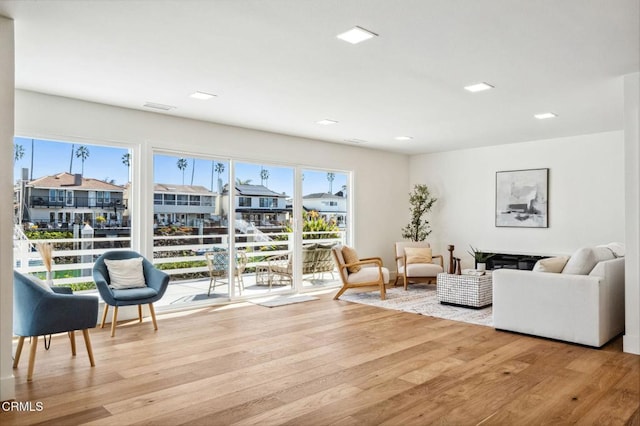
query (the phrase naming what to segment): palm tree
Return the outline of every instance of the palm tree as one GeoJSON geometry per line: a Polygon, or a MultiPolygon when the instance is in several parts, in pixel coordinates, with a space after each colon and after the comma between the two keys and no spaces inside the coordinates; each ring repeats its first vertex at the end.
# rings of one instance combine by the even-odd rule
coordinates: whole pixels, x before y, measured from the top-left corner
{"type": "Polygon", "coordinates": [[[192,167],[191,180],[190,185],[193,186],[194,177],[195,169],[195,158],[193,158],[192,161],[192,167]]]}
{"type": "Polygon", "coordinates": [[[249,185],[251,183],[252,179],[249,179],[243,180],[239,178],[236,178],[236,184],[239,185],[249,185]]]}
{"type": "Polygon", "coordinates": [[[187,160],[184,158],[179,158],[177,162],[177,165],[178,169],[182,171],[182,185],[184,185],[184,174],[186,167],[187,169],[188,164],[187,160]]]}
{"type": "Polygon", "coordinates": [[[81,174],[82,176],[84,173],[84,164],[85,160],[89,157],[90,153],[87,147],[85,146],[79,146],[75,153],[77,158],[80,158],[82,163],[81,174]]]}
{"type": "Polygon", "coordinates": [[[327,179],[329,182],[329,193],[332,193],[332,188],[333,182],[335,178],[335,174],[331,172],[330,172],[328,173],[327,174],[327,179]]]}
{"type": "Polygon", "coordinates": [[[14,144],[14,164],[23,158],[25,153],[24,147],[20,144],[14,144]]]}
{"type": "Polygon", "coordinates": [[[217,173],[218,177],[217,176],[218,184],[218,192],[220,192],[221,191],[220,174],[224,172],[225,168],[225,164],[218,162],[216,164],[216,162],[212,160],[212,164],[211,185],[211,190],[213,193],[213,180],[214,172],[217,173]]]}
{"type": "Polygon", "coordinates": [[[267,169],[262,168],[260,173],[261,181],[261,185],[264,185],[268,187],[268,181],[270,173],[269,172],[267,169]],[[267,185],[265,185],[265,182],[267,182],[267,185]]]}
{"type": "Polygon", "coordinates": [[[130,169],[131,154],[129,153],[125,153],[122,157],[122,163],[127,166],[127,179],[129,179],[130,169]]]}
{"type": "Polygon", "coordinates": [[[75,146],[73,143],[71,149],[70,165],[69,170],[69,174],[73,173],[72,172],[72,168],[74,155],[75,146]]]}
{"type": "Polygon", "coordinates": [[[30,180],[33,180],[33,176],[34,160],[34,139],[31,139],[31,153],[30,172],[30,180]]]}

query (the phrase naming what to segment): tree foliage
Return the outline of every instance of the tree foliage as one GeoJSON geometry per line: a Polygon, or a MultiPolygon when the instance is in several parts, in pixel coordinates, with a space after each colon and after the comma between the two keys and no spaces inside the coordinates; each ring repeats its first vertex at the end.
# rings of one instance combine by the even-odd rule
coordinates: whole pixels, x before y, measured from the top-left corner
{"type": "Polygon", "coordinates": [[[413,191],[409,194],[410,214],[411,218],[409,224],[402,229],[402,238],[408,239],[412,241],[423,241],[432,231],[429,222],[425,216],[432,208],[437,199],[431,195],[427,185],[419,184],[415,184],[413,191]]]}

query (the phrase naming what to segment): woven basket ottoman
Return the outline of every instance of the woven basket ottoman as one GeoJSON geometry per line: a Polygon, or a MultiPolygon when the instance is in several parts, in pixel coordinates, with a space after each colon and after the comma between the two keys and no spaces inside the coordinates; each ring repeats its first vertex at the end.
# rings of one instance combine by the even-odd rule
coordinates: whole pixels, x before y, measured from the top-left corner
{"type": "Polygon", "coordinates": [[[445,273],[441,273],[437,275],[437,297],[440,303],[479,309],[492,305],[492,277],[490,273],[478,276],[468,275],[457,275],[445,273]]]}

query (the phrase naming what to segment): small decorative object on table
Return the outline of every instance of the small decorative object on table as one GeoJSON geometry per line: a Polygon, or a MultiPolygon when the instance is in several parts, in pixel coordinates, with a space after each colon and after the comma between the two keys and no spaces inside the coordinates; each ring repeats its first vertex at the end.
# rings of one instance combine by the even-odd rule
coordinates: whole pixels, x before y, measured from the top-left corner
{"type": "Polygon", "coordinates": [[[495,255],[492,253],[483,252],[477,249],[470,245],[471,251],[467,251],[475,260],[476,265],[476,269],[482,271],[486,269],[486,261],[495,255]]]}

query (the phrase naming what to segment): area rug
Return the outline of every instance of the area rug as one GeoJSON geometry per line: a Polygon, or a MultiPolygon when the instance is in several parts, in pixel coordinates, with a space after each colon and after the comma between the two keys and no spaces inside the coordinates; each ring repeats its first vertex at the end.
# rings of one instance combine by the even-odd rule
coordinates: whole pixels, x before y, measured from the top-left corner
{"type": "Polygon", "coordinates": [[[281,306],[317,300],[318,298],[314,296],[304,295],[298,295],[288,296],[282,295],[284,296],[273,296],[268,298],[264,298],[256,299],[249,300],[249,302],[262,306],[271,308],[281,306]]]}
{"type": "Polygon", "coordinates": [[[386,300],[380,300],[380,293],[377,291],[357,292],[350,290],[340,296],[340,300],[376,306],[388,309],[397,310],[451,320],[486,326],[492,326],[492,308],[474,309],[440,304],[437,298],[436,285],[418,284],[410,284],[406,292],[402,286],[388,288],[386,292],[386,300]]]}

